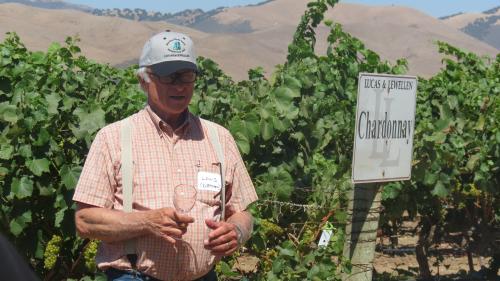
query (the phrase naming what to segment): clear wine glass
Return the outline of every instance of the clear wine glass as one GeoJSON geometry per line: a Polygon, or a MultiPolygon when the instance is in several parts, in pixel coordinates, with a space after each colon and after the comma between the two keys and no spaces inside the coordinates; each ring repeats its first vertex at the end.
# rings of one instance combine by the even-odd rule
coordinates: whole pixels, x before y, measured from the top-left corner
{"type": "Polygon", "coordinates": [[[191,185],[181,184],[174,187],[174,194],[173,203],[176,210],[177,211],[182,214],[187,214],[194,206],[196,201],[197,191],[195,187],[191,185]]]}
{"type": "MultiPolygon", "coordinates": [[[[182,214],[186,214],[194,207],[196,200],[197,194],[197,190],[194,186],[185,184],[182,184],[175,186],[174,191],[173,203],[176,211],[182,214]]],[[[175,246],[178,255],[181,250],[183,251],[186,248],[185,243],[182,238],[173,238],[179,242],[175,246]]],[[[181,267],[181,259],[177,257],[177,267],[179,271],[181,267]]]]}

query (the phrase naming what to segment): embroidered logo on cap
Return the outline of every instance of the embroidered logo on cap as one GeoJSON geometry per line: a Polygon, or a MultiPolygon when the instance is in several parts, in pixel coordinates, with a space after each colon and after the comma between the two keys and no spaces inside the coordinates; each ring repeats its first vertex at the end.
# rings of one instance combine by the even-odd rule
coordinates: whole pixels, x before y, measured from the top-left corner
{"type": "Polygon", "coordinates": [[[167,45],[168,50],[175,53],[181,53],[185,51],[185,42],[179,39],[173,39],[168,42],[167,45]]]}

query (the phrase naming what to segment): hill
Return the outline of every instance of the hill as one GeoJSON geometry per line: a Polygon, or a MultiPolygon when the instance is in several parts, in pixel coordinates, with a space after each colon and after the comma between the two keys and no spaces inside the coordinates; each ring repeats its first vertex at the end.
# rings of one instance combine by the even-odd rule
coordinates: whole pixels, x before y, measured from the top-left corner
{"type": "Polygon", "coordinates": [[[499,6],[482,13],[464,13],[443,18],[443,22],[455,28],[459,29],[473,37],[482,41],[500,50],[500,6],[499,6]]]}
{"type": "Polygon", "coordinates": [[[63,1],[55,0],[0,0],[0,4],[5,3],[16,3],[30,6],[39,8],[52,9],[72,9],[86,12],[90,12],[95,9],[90,7],[82,5],[78,5],[69,3],[63,1]]]}
{"type": "MultiPolygon", "coordinates": [[[[190,34],[197,43],[198,53],[203,56],[212,58],[222,66],[223,70],[238,80],[246,77],[248,69],[262,66],[270,74],[275,65],[283,63],[296,26],[306,6],[307,0],[288,1],[284,0],[275,0],[256,6],[232,8],[225,8],[201,21],[207,27],[205,32],[187,27],[164,22],[136,21],[115,17],[97,16],[84,12],[72,10],[47,10],[16,4],[0,4],[0,41],[4,38],[5,31],[16,31],[29,48],[35,50],[45,50],[52,41],[62,42],[66,36],[78,35],[81,40],[80,45],[84,54],[94,60],[121,66],[136,62],[145,40],[154,33],[166,29],[178,30],[190,34]],[[228,32],[213,33],[210,27],[216,25],[226,27],[228,32]],[[246,28],[246,32],[237,32],[234,28],[246,28]]],[[[327,17],[342,24],[347,31],[364,41],[368,47],[379,53],[384,58],[393,61],[398,58],[404,57],[408,59],[411,67],[410,74],[429,76],[437,72],[441,65],[441,58],[434,43],[438,39],[483,55],[496,55],[499,51],[445,24],[441,21],[409,8],[397,7],[377,7],[349,4],[340,4],[328,12],[327,17]]],[[[323,26],[318,29],[318,52],[324,52],[326,45],[327,27],[323,26]]]]}
{"type": "MultiPolygon", "coordinates": [[[[379,53],[384,58],[393,61],[402,57],[407,58],[410,63],[410,73],[425,76],[429,76],[435,73],[441,66],[441,58],[434,43],[437,40],[445,41],[462,48],[481,54],[493,56],[497,54],[498,50],[463,33],[444,24],[439,20],[411,8],[392,6],[385,7],[340,3],[335,8],[328,11],[326,17],[342,24],[345,30],[364,41],[368,47],[379,53]]],[[[207,32],[212,23],[236,28],[242,25],[248,25],[252,32],[244,34],[232,35],[240,38],[248,48],[253,48],[252,42],[258,42],[268,59],[274,61],[284,60],[286,48],[291,39],[296,26],[308,1],[304,0],[292,1],[277,0],[255,7],[249,7],[229,8],[213,16],[205,22],[197,22],[200,26],[204,25],[207,32]]],[[[325,39],[329,30],[325,26],[318,28],[318,51],[322,52],[327,48],[325,39]]],[[[225,36],[217,34],[214,38],[222,38],[225,36]]],[[[228,54],[236,57],[238,54],[228,54]]]]}

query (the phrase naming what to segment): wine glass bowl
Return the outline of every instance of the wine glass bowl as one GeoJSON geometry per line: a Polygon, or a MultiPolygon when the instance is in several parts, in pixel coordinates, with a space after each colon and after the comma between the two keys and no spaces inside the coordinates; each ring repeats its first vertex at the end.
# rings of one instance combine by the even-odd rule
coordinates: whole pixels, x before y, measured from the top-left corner
{"type": "Polygon", "coordinates": [[[176,210],[180,213],[185,214],[189,212],[194,206],[196,201],[197,191],[195,187],[191,185],[181,184],[174,187],[174,194],[173,203],[176,210]]]}

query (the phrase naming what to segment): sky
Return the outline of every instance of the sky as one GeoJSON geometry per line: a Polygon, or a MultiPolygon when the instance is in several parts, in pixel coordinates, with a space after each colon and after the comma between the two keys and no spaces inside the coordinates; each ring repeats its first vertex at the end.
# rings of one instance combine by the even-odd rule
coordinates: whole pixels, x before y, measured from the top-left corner
{"type": "MultiPolygon", "coordinates": [[[[173,13],[188,9],[192,9],[199,8],[206,11],[220,7],[229,7],[243,5],[256,4],[264,1],[262,0],[185,0],[177,1],[145,0],[66,0],[66,2],[85,5],[96,8],[141,8],[146,10],[173,13]]],[[[405,6],[415,8],[435,17],[445,16],[461,12],[481,12],[495,7],[500,6],[500,0],[345,0],[340,2],[353,3],[357,3],[371,5],[393,5],[405,6]]]]}

